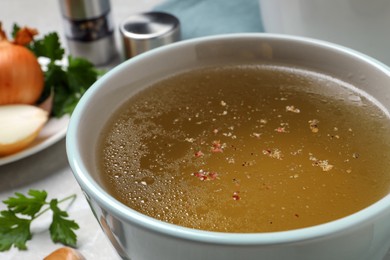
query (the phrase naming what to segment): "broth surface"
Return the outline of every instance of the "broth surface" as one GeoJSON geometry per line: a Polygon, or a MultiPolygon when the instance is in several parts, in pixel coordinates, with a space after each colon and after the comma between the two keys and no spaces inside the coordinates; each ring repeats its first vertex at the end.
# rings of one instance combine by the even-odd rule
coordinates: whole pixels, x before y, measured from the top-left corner
{"type": "Polygon", "coordinates": [[[98,156],[100,175],[109,192],[117,199],[135,210],[166,222],[197,229],[226,232],[261,232],[282,231],[310,226],[334,220],[363,209],[387,194],[390,186],[390,125],[388,116],[365,96],[346,83],[327,76],[304,70],[266,65],[204,68],[176,75],[161,81],[134,96],[121,108],[107,125],[99,145],[98,156]]]}

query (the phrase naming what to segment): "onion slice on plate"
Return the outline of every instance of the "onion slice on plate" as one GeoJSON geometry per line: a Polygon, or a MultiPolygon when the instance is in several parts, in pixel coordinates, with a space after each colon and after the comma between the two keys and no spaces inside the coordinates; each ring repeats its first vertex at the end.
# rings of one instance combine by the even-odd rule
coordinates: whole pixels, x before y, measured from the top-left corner
{"type": "Polygon", "coordinates": [[[35,140],[42,128],[48,120],[48,112],[38,107],[30,105],[5,105],[0,107],[0,156],[10,155],[23,149],[35,140]]]}

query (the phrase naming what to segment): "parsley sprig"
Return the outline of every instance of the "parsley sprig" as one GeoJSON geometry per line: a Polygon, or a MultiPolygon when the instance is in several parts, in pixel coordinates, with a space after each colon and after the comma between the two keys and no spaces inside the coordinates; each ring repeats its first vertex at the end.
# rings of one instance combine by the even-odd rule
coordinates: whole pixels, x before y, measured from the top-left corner
{"type": "MultiPolygon", "coordinates": [[[[62,48],[58,34],[55,32],[46,34],[43,38],[38,39],[34,38],[26,47],[30,49],[34,53],[37,58],[43,57],[49,60],[49,64],[44,72],[45,84],[43,92],[38,102],[39,103],[47,99],[53,93],[53,106],[52,115],[59,118],[65,114],[71,114],[73,111],[79,100],[85,92],[104,72],[104,71],[97,69],[89,60],[79,57],[73,57],[69,55],[66,56],[64,48],[62,48]],[[63,64],[66,59],[67,66],[63,64]]],[[[15,36],[21,27],[14,23],[12,36],[15,36]]]]}
{"type": "Polygon", "coordinates": [[[26,242],[32,239],[32,234],[30,228],[32,222],[46,212],[50,210],[52,211],[52,222],[49,228],[52,241],[56,243],[58,242],[68,246],[75,247],[77,243],[77,235],[73,232],[79,228],[78,224],[73,220],[68,219],[68,212],[61,210],[58,206],[59,203],[69,200],[74,201],[76,197],[75,194],[67,197],[59,201],[56,199],[47,200],[47,191],[31,190],[28,191],[27,196],[20,193],[15,193],[15,196],[3,201],[7,206],[7,210],[0,211],[0,252],[9,250],[13,246],[21,250],[27,250],[26,242]]]}

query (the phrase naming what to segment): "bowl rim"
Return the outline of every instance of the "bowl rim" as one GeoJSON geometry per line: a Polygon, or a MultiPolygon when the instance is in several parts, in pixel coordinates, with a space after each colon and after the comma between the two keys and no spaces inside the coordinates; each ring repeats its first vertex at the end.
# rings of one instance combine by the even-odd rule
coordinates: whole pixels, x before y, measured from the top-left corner
{"type": "Polygon", "coordinates": [[[118,201],[104,190],[89,174],[81,159],[78,147],[78,126],[82,118],[82,112],[95,92],[99,91],[109,79],[145,57],[152,57],[167,50],[171,51],[178,46],[191,46],[208,41],[241,39],[245,38],[290,41],[319,46],[325,49],[341,52],[359,59],[380,71],[390,76],[390,68],[373,58],[347,47],[321,40],[298,36],[264,33],[233,33],[201,37],[182,41],[154,49],[136,56],[118,65],[109,71],[90,87],[79,102],[70,119],[66,137],[66,150],[69,163],[75,178],[87,197],[92,199],[111,214],[125,222],[156,233],[187,240],[213,244],[236,245],[270,245],[283,244],[331,236],[370,223],[376,218],[390,210],[390,193],[386,196],[367,207],[357,212],[342,218],[322,224],[309,227],[285,231],[256,233],[232,233],[207,231],[188,228],[164,222],[135,211],[118,201]]]}

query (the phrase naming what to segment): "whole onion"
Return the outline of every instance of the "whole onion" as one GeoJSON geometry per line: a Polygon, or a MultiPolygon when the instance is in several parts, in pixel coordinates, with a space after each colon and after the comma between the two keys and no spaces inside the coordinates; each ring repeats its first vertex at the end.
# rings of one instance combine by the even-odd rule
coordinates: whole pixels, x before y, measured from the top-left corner
{"type": "Polygon", "coordinates": [[[34,104],[38,99],[42,93],[44,85],[44,76],[40,65],[37,59],[33,53],[25,47],[20,45],[15,44],[8,41],[4,33],[0,34],[0,105],[11,104],[34,104]]]}

